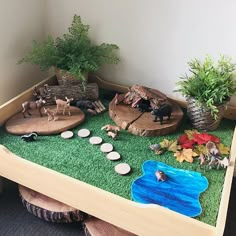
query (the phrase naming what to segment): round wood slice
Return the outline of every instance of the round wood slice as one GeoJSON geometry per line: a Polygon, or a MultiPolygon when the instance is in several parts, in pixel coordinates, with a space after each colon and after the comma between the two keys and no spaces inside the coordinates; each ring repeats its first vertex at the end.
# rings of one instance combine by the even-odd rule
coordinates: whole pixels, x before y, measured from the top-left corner
{"type": "Polygon", "coordinates": [[[125,230],[106,222],[101,220],[94,217],[90,217],[84,221],[84,225],[85,235],[88,236],[135,236],[135,234],[133,234],[125,230]]]}
{"type": "Polygon", "coordinates": [[[94,145],[96,145],[101,144],[103,140],[102,139],[102,138],[95,136],[93,138],[92,136],[89,140],[90,143],[94,145]]]}
{"type": "Polygon", "coordinates": [[[78,132],[78,136],[82,138],[88,137],[90,135],[90,131],[87,129],[80,129],[78,132]]]}
{"type": "Polygon", "coordinates": [[[121,163],[115,166],[115,172],[121,175],[125,175],[129,173],[131,171],[131,167],[126,163],[121,163]]]}
{"type": "Polygon", "coordinates": [[[107,153],[112,151],[113,149],[113,145],[109,143],[105,143],[101,145],[100,150],[103,152],[107,153]]]}
{"type": "Polygon", "coordinates": [[[108,153],[106,157],[108,157],[106,158],[113,161],[118,160],[121,158],[121,157],[119,153],[115,151],[111,151],[113,152],[108,153]]]}
{"type": "Polygon", "coordinates": [[[163,122],[161,125],[159,121],[153,123],[154,116],[149,112],[145,112],[143,113],[139,112],[137,108],[133,108],[129,105],[121,104],[115,106],[114,99],[109,103],[109,112],[110,116],[116,124],[124,129],[128,130],[130,133],[141,136],[159,136],[168,134],[174,132],[177,128],[181,121],[183,117],[183,113],[181,109],[175,101],[169,100],[172,105],[172,114],[170,120],[167,120],[167,116],[163,118],[163,122]]]}
{"type": "MultiPolygon", "coordinates": [[[[40,135],[58,134],[62,132],[70,129],[75,127],[80,124],[85,120],[85,115],[79,108],[70,106],[71,116],[66,115],[58,114],[58,120],[54,121],[48,121],[48,119],[47,115],[42,112],[43,116],[41,118],[37,110],[33,110],[29,112],[33,115],[30,116],[32,117],[24,118],[21,112],[11,117],[6,123],[6,129],[8,133],[14,134],[21,135],[33,132],[37,132],[40,135]]],[[[56,107],[54,106],[45,106],[51,110],[56,111],[56,107]]]]}
{"type": "Polygon", "coordinates": [[[19,191],[22,202],[24,207],[26,207],[28,211],[29,212],[38,217],[42,219],[50,222],[59,223],[65,223],[76,222],[84,220],[85,214],[82,212],[74,208],[55,200],[44,195],[34,191],[21,185],[19,185],[19,191]]]}
{"type": "Polygon", "coordinates": [[[72,131],[65,131],[61,133],[61,137],[64,139],[68,139],[72,138],[74,134],[73,133],[72,131]]]}

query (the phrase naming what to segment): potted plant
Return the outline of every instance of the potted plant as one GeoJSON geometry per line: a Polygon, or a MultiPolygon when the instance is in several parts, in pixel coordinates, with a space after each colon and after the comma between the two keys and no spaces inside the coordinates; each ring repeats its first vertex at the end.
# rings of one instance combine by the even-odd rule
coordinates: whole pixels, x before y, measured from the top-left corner
{"type": "Polygon", "coordinates": [[[54,40],[52,36],[49,35],[43,42],[33,41],[32,49],[27,55],[19,60],[17,64],[26,63],[30,63],[39,66],[41,70],[46,70],[52,67],[54,68],[60,84],[65,84],[68,78],[70,84],[76,83],[73,81],[79,82],[84,84],[88,73],[97,71],[103,64],[115,64],[119,62],[119,59],[117,53],[118,46],[114,44],[109,44],[103,43],[99,45],[94,44],[90,39],[88,34],[89,26],[82,23],[80,16],[74,15],[71,27],[68,28],[68,32],[61,37],[58,37],[54,40]]]}
{"type": "Polygon", "coordinates": [[[190,75],[185,74],[185,75],[180,77],[181,81],[176,82],[180,89],[176,90],[186,97],[187,103],[187,113],[191,121],[193,126],[198,129],[209,130],[213,130],[217,128],[223,116],[226,104],[230,99],[232,95],[236,94],[236,81],[234,78],[234,74],[235,64],[233,64],[231,58],[227,58],[222,55],[216,64],[213,60],[208,54],[202,62],[196,59],[193,59],[188,63],[189,67],[190,75]]]}

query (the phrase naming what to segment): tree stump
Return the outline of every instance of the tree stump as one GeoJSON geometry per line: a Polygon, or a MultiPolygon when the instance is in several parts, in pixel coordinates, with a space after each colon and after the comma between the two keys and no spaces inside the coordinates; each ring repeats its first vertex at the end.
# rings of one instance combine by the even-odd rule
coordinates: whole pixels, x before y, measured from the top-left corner
{"type": "Polygon", "coordinates": [[[84,222],[85,228],[84,226],[86,236],[135,236],[135,235],[123,229],[117,227],[113,225],[101,220],[94,217],[90,217],[84,222]]]}
{"type": "Polygon", "coordinates": [[[26,207],[28,212],[29,212],[35,216],[47,221],[57,223],[65,223],[78,222],[84,220],[85,214],[82,212],[74,208],[64,204],[60,202],[32,190],[21,185],[19,185],[19,193],[24,207],[26,207]]]}
{"type": "Polygon", "coordinates": [[[154,116],[149,112],[140,112],[137,108],[133,108],[129,105],[123,104],[115,105],[115,98],[109,103],[109,115],[114,121],[117,125],[135,135],[144,136],[160,136],[168,134],[175,131],[180,123],[183,117],[183,113],[181,109],[175,101],[169,100],[168,101],[172,106],[172,114],[170,120],[167,120],[167,117],[164,117],[162,125],[159,121],[153,123],[154,116]]]}
{"type": "MultiPolygon", "coordinates": [[[[6,123],[6,131],[12,134],[22,135],[33,132],[37,132],[40,135],[58,134],[62,132],[73,128],[82,123],[85,119],[85,114],[79,108],[71,106],[70,108],[71,116],[68,116],[67,113],[65,115],[61,114],[61,111],[58,115],[58,120],[53,121],[48,121],[48,116],[42,111],[43,116],[41,118],[38,111],[39,110],[32,110],[30,111],[32,115],[28,118],[24,118],[21,112],[16,114],[9,119],[6,123]]],[[[49,108],[54,111],[56,111],[56,106],[45,106],[45,108],[49,108]]]]}

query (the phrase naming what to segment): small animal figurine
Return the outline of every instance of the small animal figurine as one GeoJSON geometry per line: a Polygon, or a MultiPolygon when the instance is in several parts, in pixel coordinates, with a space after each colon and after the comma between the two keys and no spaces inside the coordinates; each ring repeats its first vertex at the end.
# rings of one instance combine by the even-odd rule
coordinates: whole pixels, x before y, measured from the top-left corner
{"type": "Polygon", "coordinates": [[[138,110],[141,112],[148,112],[152,111],[151,104],[150,106],[150,102],[151,101],[142,99],[140,100],[139,101],[136,106],[137,106],[138,110]]]}
{"type": "Polygon", "coordinates": [[[162,154],[163,152],[162,148],[161,150],[161,145],[159,144],[153,144],[149,146],[150,149],[156,153],[154,154],[162,154]]]}
{"type": "Polygon", "coordinates": [[[223,160],[218,159],[218,163],[217,161],[218,168],[221,167],[225,168],[229,166],[229,160],[226,156],[223,160]]]}
{"type": "Polygon", "coordinates": [[[208,159],[207,158],[204,154],[200,154],[200,156],[198,157],[200,168],[204,167],[205,166],[206,167],[208,163],[208,159]]]}
{"type": "Polygon", "coordinates": [[[156,122],[157,120],[158,117],[160,121],[160,123],[161,125],[163,121],[163,117],[168,116],[168,120],[170,119],[172,111],[172,106],[169,104],[164,104],[160,106],[159,109],[155,109],[151,111],[151,114],[155,116],[154,120],[152,121],[156,122]]]}
{"type": "Polygon", "coordinates": [[[158,170],[158,172],[157,170],[155,174],[156,176],[158,181],[164,181],[162,182],[166,181],[167,177],[163,171],[158,170]]]}
{"type": "Polygon", "coordinates": [[[218,159],[219,161],[218,157],[214,155],[210,155],[209,159],[210,159],[208,164],[209,168],[210,169],[214,168],[218,166],[218,159]]]}
{"type": "Polygon", "coordinates": [[[45,108],[44,106],[44,113],[47,114],[48,118],[48,121],[52,121],[51,120],[55,121],[59,119],[59,117],[57,116],[55,111],[48,109],[50,108],[45,108]]]}
{"type": "Polygon", "coordinates": [[[108,133],[108,131],[112,131],[119,132],[120,131],[120,127],[114,125],[108,124],[104,126],[100,129],[102,130],[106,130],[108,133]]]}
{"type": "Polygon", "coordinates": [[[38,136],[39,135],[35,132],[33,132],[29,134],[22,135],[21,138],[23,141],[28,142],[36,141],[36,140],[38,136]]]}
{"type": "Polygon", "coordinates": [[[117,138],[118,132],[108,131],[107,134],[107,136],[112,138],[114,140],[117,138]]]}
{"type": "Polygon", "coordinates": [[[26,102],[22,103],[22,107],[23,107],[22,113],[24,117],[25,118],[26,118],[25,113],[26,113],[30,116],[31,116],[31,112],[30,114],[29,110],[34,110],[38,109],[40,116],[42,117],[41,109],[46,102],[46,101],[41,98],[43,97],[40,97],[39,100],[33,101],[24,101],[26,102]]]}
{"type": "Polygon", "coordinates": [[[81,109],[81,110],[85,110],[89,113],[93,115],[97,114],[96,113],[95,107],[92,101],[88,100],[80,99],[81,100],[76,100],[71,103],[72,106],[75,106],[81,109]]]}
{"type": "Polygon", "coordinates": [[[57,112],[57,115],[59,110],[63,110],[63,115],[65,115],[66,110],[68,111],[68,115],[71,116],[70,107],[70,102],[74,101],[73,100],[73,98],[70,98],[70,99],[66,97],[65,96],[66,101],[65,101],[61,99],[57,99],[56,97],[54,98],[57,106],[56,114],[57,112]]]}
{"type": "Polygon", "coordinates": [[[206,143],[206,147],[209,155],[219,156],[220,154],[220,153],[214,142],[210,141],[209,141],[206,143]]]}

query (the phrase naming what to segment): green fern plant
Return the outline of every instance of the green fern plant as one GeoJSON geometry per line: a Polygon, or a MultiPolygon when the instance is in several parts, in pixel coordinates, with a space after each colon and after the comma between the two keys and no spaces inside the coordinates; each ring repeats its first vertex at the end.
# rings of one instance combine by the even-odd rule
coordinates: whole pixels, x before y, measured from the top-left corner
{"type": "Polygon", "coordinates": [[[90,39],[88,33],[89,29],[89,25],[84,25],[81,20],[81,17],[75,14],[71,25],[68,29],[68,33],[64,34],[61,38],[59,37],[54,40],[52,36],[49,35],[46,40],[41,42],[33,41],[32,48],[30,52],[26,56],[21,58],[18,62],[18,64],[25,63],[30,63],[39,66],[41,70],[46,70],[52,67],[61,69],[65,71],[68,71],[78,79],[80,80],[84,80],[87,73],[96,71],[104,64],[116,64],[120,61],[117,55],[117,50],[120,48],[115,44],[108,44],[104,43],[100,45],[95,45],[90,39]]]}
{"type": "Polygon", "coordinates": [[[214,119],[217,119],[217,115],[218,111],[217,106],[222,104],[228,101],[232,95],[236,94],[236,81],[234,77],[235,64],[233,64],[231,58],[227,58],[222,55],[216,64],[208,54],[202,63],[196,59],[192,59],[188,64],[191,75],[186,74],[180,77],[181,81],[177,82],[179,89],[174,91],[180,92],[183,96],[188,97],[192,97],[200,104],[209,108],[214,119]]]}

